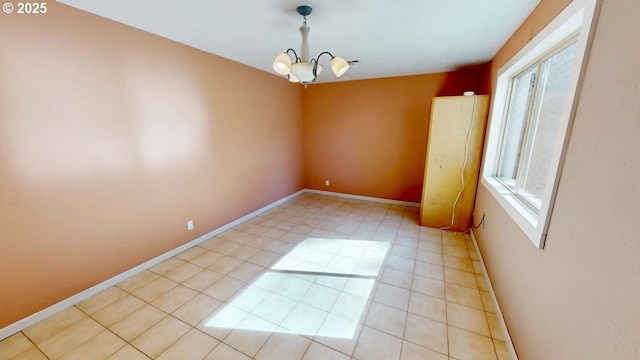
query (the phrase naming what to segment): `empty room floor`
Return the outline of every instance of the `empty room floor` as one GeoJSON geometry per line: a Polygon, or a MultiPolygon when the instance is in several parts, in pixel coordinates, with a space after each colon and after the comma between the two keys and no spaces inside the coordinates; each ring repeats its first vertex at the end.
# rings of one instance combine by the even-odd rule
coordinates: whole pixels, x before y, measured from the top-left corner
{"type": "Polygon", "coordinates": [[[0,342],[0,359],[127,359],[208,359],[311,360],[508,359],[504,340],[473,244],[468,236],[418,226],[419,208],[304,193],[32,326],[0,342]]]}

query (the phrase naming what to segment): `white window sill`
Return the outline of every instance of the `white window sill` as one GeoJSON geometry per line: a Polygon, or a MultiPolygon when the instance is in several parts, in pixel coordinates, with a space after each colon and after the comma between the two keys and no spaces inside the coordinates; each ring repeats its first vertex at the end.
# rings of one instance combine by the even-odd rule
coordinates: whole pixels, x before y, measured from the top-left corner
{"type": "Polygon", "coordinates": [[[543,248],[546,235],[544,232],[545,227],[543,222],[538,221],[540,215],[535,213],[532,209],[500,182],[493,177],[483,176],[480,183],[488,190],[512,219],[521,229],[535,246],[540,249],[543,248]]]}

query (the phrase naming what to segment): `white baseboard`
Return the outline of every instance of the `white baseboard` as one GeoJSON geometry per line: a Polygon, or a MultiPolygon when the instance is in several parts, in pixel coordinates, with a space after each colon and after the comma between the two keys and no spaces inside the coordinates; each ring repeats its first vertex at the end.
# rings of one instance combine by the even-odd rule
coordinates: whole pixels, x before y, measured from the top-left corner
{"type": "Polygon", "coordinates": [[[511,360],[518,360],[517,354],[502,314],[498,303],[497,298],[494,292],[479,249],[473,230],[471,230],[470,233],[471,239],[474,245],[475,250],[481,266],[485,280],[488,286],[488,288],[499,323],[504,336],[505,344],[511,360]]]}
{"type": "Polygon", "coordinates": [[[218,228],[193,240],[113,277],[79,293],[61,301],[27,317],[0,329],[0,341],[18,332],[90,297],[157,264],[186,250],[201,243],[206,240],[265,212],[305,192],[306,188],[265,206],[249,214],[237,219],[218,228]]]}
{"type": "Polygon", "coordinates": [[[359,200],[370,201],[385,203],[396,205],[400,205],[414,207],[420,207],[420,203],[411,202],[380,198],[365,196],[334,192],[320,190],[310,189],[305,189],[304,192],[325,195],[359,200]]]}

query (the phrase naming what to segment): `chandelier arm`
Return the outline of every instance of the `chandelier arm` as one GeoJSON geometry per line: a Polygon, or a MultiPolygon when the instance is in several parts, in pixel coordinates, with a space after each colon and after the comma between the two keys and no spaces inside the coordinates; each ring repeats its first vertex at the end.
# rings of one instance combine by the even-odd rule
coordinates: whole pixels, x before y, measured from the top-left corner
{"type": "Polygon", "coordinates": [[[298,56],[294,49],[290,48],[284,52],[288,54],[290,53],[288,52],[293,52],[294,58],[296,63],[299,62],[301,62],[301,58],[299,57],[298,56]]]}
{"type": "Polygon", "coordinates": [[[321,53],[316,57],[316,61],[319,61],[320,57],[325,54],[328,54],[333,60],[334,56],[330,53],[331,52],[325,51],[321,53]]]}
{"type": "Polygon", "coordinates": [[[314,63],[313,71],[314,79],[314,81],[316,76],[317,78],[317,69],[319,62],[320,57],[325,54],[328,54],[333,60],[334,56],[330,53],[331,52],[325,51],[321,53],[320,53],[316,58],[311,60],[311,63],[314,63]]]}

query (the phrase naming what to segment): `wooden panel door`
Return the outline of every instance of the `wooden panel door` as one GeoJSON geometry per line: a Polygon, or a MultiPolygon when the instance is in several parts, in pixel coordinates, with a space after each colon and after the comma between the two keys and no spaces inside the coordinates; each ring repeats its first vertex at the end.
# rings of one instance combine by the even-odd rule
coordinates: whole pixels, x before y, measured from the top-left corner
{"type": "Polygon", "coordinates": [[[471,217],[477,185],[483,146],[489,99],[489,95],[469,96],[437,97],[433,99],[427,149],[421,209],[421,225],[436,228],[443,228],[454,231],[467,231],[471,224],[471,217]]]}

